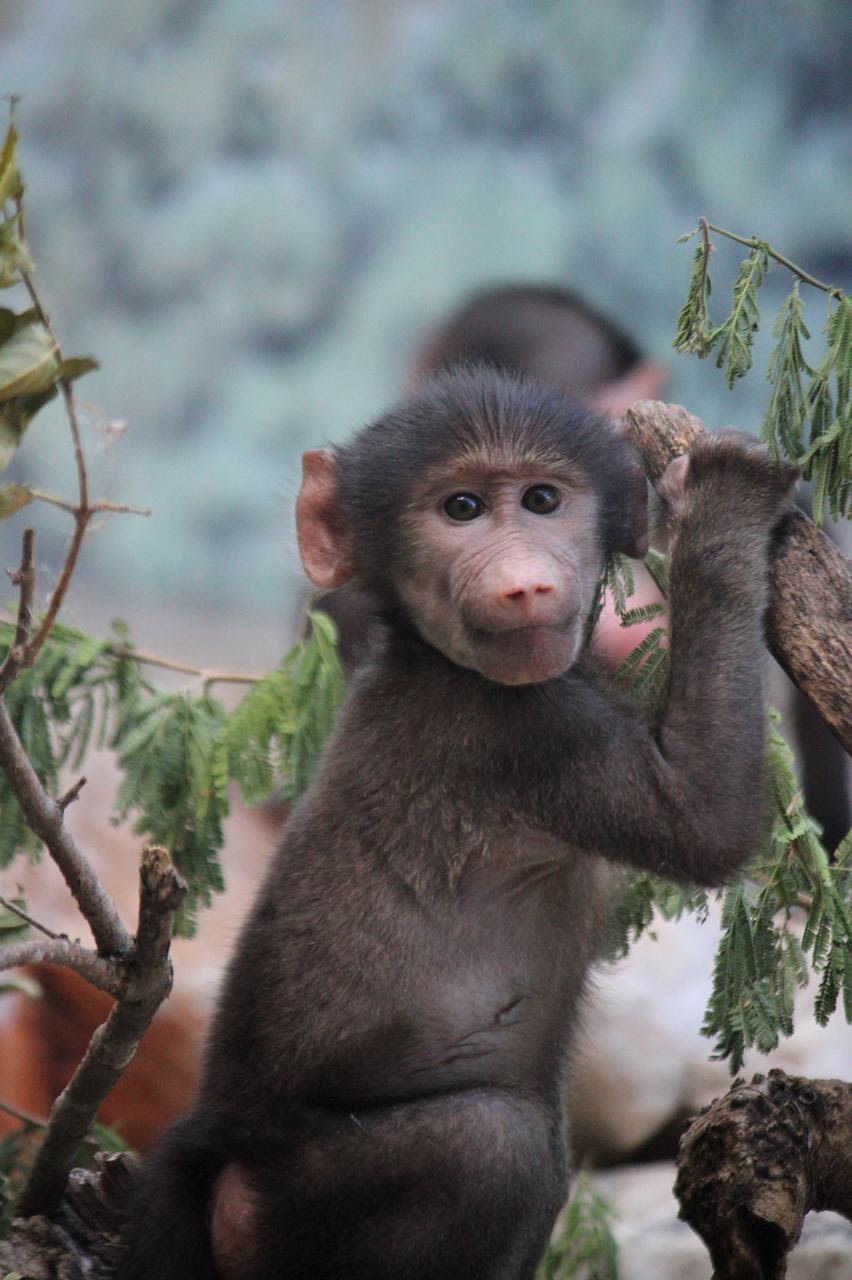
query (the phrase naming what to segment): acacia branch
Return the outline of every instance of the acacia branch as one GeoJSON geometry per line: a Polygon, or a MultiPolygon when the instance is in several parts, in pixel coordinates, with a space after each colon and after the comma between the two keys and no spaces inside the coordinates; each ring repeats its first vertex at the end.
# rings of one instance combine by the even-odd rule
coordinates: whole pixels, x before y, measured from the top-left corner
{"type": "Polygon", "coordinates": [[[100,956],[95,952],[65,938],[29,940],[0,947],[0,971],[39,963],[62,966],[71,969],[96,987],[117,998],[124,988],[125,981],[121,965],[116,961],[100,956]]]}
{"type": "Polygon", "coordinates": [[[131,939],[112,901],[103,888],[92,866],[64,824],[64,814],[59,805],[49,797],[24,750],[5,704],[0,698],[0,765],[31,829],[44,843],[59,868],[91,929],[100,955],[120,955],[130,951],[131,939]]]}
{"type": "MultiPolygon", "coordinates": [[[[791,509],[780,521],[773,544],[770,565],[770,600],[767,618],[767,642],[771,653],[836,735],[848,753],[852,754],[852,646],[849,641],[852,624],[852,564],[800,509],[791,509]]],[[[673,458],[687,451],[705,429],[703,422],[682,407],[653,401],[639,401],[628,410],[625,420],[628,433],[638,449],[650,481],[657,481],[673,458]]]]}
{"type": "Polygon", "coordinates": [[[756,1074],[749,1085],[737,1079],[727,1094],[695,1119],[680,1142],[675,1192],[681,1203],[680,1215],[701,1236],[711,1255],[715,1280],[784,1280],[787,1256],[798,1240],[808,1211],[832,1210],[852,1220],[852,1085],[838,1080],[818,1080],[790,1077],[776,1068],[766,1077],[756,1074]]]}
{"type": "Polygon", "coordinates": [[[720,235],[751,249],[763,248],[768,255],[804,282],[809,284],[827,293],[837,299],[842,299],[844,295],[843,290],[838,287],[825,283],[807,272],[777,251],[769,244],[754,237],[744,237],[710,223],[703,217],[699,219],[699,224],[705,237],[705,244],[709,245],[707,231],[720,235]]]}
{"type": "MultiPolygon", "coordinates": [[[[262,673],[230,671],[204,667],[182,661],[131,646],[119,644],[109,644],[103,647],[103,652],[113,657],[135,661],[140,665],[159,668],[198,677],[204,685],[224,683],[255,685],[262,682],[265,677],[262,673]]],[[[7,620],[2,619],[0,625],[8,625],[7,620]]]]}
{"type": "Polygon", "coordinates": [[[172,971],[169,950],[175,914],[184,899],[186,888],[164,849],[153,846],[144,849],[140,867],[140,894],[137,936],[131,953],[120,962],[124,980],[118,999],[105,1023],[96,1030],[74,1076],[53,1105],[45,1135],[16,1209],[23,1217],[55,1211],[61,1201],[75,1157],[96,1116],[99,1105],[126,1068],[152,1018],[172,987],[172,971]]]}

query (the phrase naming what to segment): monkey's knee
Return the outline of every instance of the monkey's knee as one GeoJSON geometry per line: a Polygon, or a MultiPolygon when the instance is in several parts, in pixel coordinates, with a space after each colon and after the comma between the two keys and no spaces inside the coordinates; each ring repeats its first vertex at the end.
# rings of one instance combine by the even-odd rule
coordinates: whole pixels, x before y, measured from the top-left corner
{"type": "Polygon", "coordinates": [[[217,1178],[210,1197],[209,1212],[211,1251],[218,1280],[245,1280],[251,1273],[258,1234],[258,1207],[256,1197],[250,1186],[247,1173],[243,1165],[233,1162],[226,1165],[217,1178]]]}

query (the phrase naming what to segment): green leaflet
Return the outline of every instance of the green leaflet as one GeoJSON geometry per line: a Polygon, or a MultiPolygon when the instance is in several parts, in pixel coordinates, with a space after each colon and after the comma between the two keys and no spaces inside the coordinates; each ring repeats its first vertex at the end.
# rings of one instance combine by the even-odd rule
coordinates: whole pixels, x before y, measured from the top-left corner
{"type": "Polygon", "coordinates": [[[714,330],[709,318],[708,305],[711,292],[711,282],[708,268],[709,256],[709,247],[702,243],[695,250],[688,293],[678,317],[676,334],[672,344],[677,351],[687,354],[694,354],[701,358],[707,357],[718,338],[718,331],[714,330]]]}
{"type": "MultiPolygon", "coordinates": [[[[729,1059],[734,1072],[741,1066],[745,1052],[753,1046],[767,1053],[793,1031],[793,1003],[796,990],[808,983],[812,971],[818,978],[814,1004],[816,1019],[824,1024],[841,1004],[846,1018],[852,1022],[852,831],[830,860],[821,842],[819,829],[804,807],[788,745],[773,726],[768,745],[769,830],[751,865],[723,895],[723,930],[714,963],[712,989],[701,1030],[714,1041],[714,1056],[729,1059]],[[804,920],[801,941],[794,926],[804,920]]],[[[691,890],[643,873],[630,876],[613,913],[608,949],[611,958],[623,957],[641,933],[652,930],[655,911],[668,920],[689,912],[705,918],[708,908],[707,892],[691,890]]],[[[668,650],[663,646],[664,628],[655,627],[621,665],[618,675],[652,712],[666,681],[668,650]]],[[[655,609],[630,610],[627,603],[634,584],[628,566],[616,559],[607,576],[607,585],[623,624],[659,616],[655,609]]],[[[645,562],[663,589],[667,578],[665,558],[656,552],[645,562]]]]}
{"type": "MultiPolygon", "coordinates": [[[[117,622],[109,639],[100,640],[58,623],[33,667],[22,671],[6,692],[7,705],[38,775],[52,794],[58,794],[60,768],[79,769],[91,745],[115,749],[123,776],[116,801],[115,821],[131,818],[135,833],[167,848],[190,889],[178,929],[186,934],[194,930],[198,910],[224,888],[220,860],[230,781],[237,781],[248,804],[264,800],[278,784],[293,800],[307,787],[344,692],[336,651],[333,624],[322,615],[314,616],[311,635],[291,651],[276,670],[250,689],[230,717],[209,693],[162,692],[141,678],[126,627],[117,622]]],[[[22,850],[38,857],[40,845],[27,826],[4,777],[0,774],[0,867],[22,850]]],[[[0,658],[14,635],[13,623],[0,623],[0,658]]]]}
{"type": "Polygon", "coordinates": [[[774,257],[797,277],[772,326],[774,344],[766,371],[771,391],[760,432],[775,457],[801,467],[804,477],[813,483],[813,518],[820,524],[827,513],[838,519],[852,514],[852,421],[850,417],[850,388],[852,384],[852,303],[840,290],[813,280],[759,239],[745,240],[713,227],[716,234],[748,244],[751,251],[742,263],[733,288],[730,313],[716,329],[708,318],[709,279],[706,270],[709,246],[706,241],[696,250],[691,281],[679,318],[673,346],[679,351],[704,356],[717,347],[717,367],[723,368],[730,388],[752,368],[754,336],[760,324],[758,293],[774,257]],[[807,361],[805,344],[811,339],[800,294],[800,280],[829,294],[829,317],[824,331],[828,350],[816,368],[807,361]]]}
{"type": "Polygon", "coordinates": [[[611,1280],[620,1280],[618,1246],[612,1231],[612,1224],[615,1214],[609,1202],[596,1190],[588,1174],[580,1173],[572,1196],[558,1225],[558,1233],[547,1249],[536,1273],[536,1280],[611,1280]]]}
{"type": "Polygon", "coordinates": [[[772,389],[761,429],[762,438],[766,440],[776,458],[791,458],[801,461],[804,434],[808,413],[808,399],[802,379],[814,374],[803,354],[802,343],[811,337],[804,321],[798,280],[785,300],[771,331],[777,342],[770,358],[767,376],[772,389]]]}
{"type": "Polygon", "coordinates": [[[759,311],[757,303],[757,290],[764,281],[769,269],[769,259],[768,246],[761,242],[756,245],[742,263],[733,287],[732,306],[730,314],[713,335],[713,342],[719,345],[716,363],[717,368],[724,368],[728,386],[733,387],[735,381],[748,373],[752,364],[752,348],[754,336],[759,326],[759,311]]]}

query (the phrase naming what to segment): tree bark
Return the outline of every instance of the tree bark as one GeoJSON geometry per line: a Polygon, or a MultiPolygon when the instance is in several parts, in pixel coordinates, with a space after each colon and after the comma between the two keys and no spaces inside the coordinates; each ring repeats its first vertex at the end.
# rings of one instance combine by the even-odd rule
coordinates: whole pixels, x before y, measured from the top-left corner
{"type": "Polygon", "coordinates": [[[123,1208],[135,1159],[126,1154],[108,1156],[96,1155],[96,1171],[76,1169],[71,1173],[61,1209],[49,1218],[42,1215],[16,1219],[7,1237],[0,1241],[0,1277],[8,1271],[18,1272],[29,1280],[109,1280],[121,1255],[121,1235],[124,1225],[123,1208]]]}
{"type": "MultiPolygon", "coordinates": [[[[800,509],[791,509],[782,519],[777,530],[771,564],[771,592],[767,623],[767,644],[775,659],[823,717],[849,755],[852,751],[852,564],[800,509]]],[[[657,481],[673,458],[687,451],[696,438],[706,430],[702,422],[681,406],[652,401],[639,401],[628,410],[625,420],[628,434],[637,446],[650,481],[657,481]]]]}
{"type": "Polygon", "coordinates": [[[703,1110],[681,1139],[675,1193],[681,1204],[680,1215],[704,1241],[713,1262],[715,1280],[785,1280],[788,1254],[799,1238],[806,1213],[830,1209],[852,1220],[852,1083],[792,1077],[777,1069],[765,1076],[756,1074],[749,1085],[737,1079],[727,1094],[703,1110]]]}
{"type": "Polygon", "coordinates": [[[169,953],[174,917],[185,895],[185,886],[164,849],[149,845],[144,849],[140,866],[139,920],[136,940],[125,962],[124,983],[107,1021],[95,1031],[84,1056],[68,1085],[54,1102],[45,1135],[16,1208],[24,1216],[54,1211],[60,1205],[73,1160],[97,1113],[98,1106],[114,1086],[135,1054],[138,1043],[172,986],[173,975],[169,953]]]}

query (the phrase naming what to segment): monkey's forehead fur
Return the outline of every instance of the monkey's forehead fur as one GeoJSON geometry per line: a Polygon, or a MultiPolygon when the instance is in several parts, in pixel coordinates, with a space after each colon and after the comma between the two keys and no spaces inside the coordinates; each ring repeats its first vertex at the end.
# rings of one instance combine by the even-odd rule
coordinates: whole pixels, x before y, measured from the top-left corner
{"type": "Polygon", "coordinates": [[[416,483],[433,470],[458,460],[462,464],[478,460],[486,470],[491,459],[496,468],[510,465],[547,471],[567,467],[573,472],[579,471],[605,502],[618,499],[620,487],[638,464],[633,446],[616,433],[612,422],[573,400],[530,379],[481,364],[457,367],[434,377],[420,391],[360,431],[349,444],[335,451],[342,499],[354,514],[364,517],[400,508],[416,483]]]}

